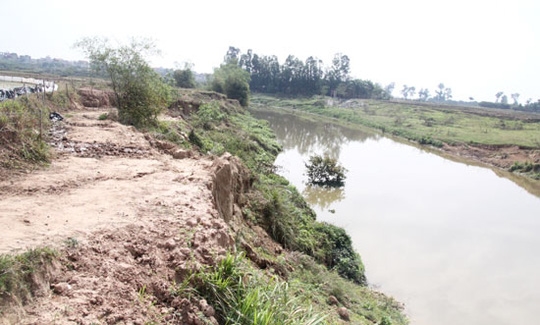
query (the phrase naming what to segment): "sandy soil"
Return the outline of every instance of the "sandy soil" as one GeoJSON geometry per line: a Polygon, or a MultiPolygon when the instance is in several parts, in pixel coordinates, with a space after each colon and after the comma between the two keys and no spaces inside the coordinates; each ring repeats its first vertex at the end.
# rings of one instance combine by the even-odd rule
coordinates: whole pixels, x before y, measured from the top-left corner
{"type": "Polygon", "coordinates": [[[30,248],[46,245],[68,250],[67,259],[51,270],[50,280],[42,282],[41,299],[27,306],[16,308],[8,315],[0,314],[1,324],[143,324],[149,322],[187,324],[196,323],[201,316],[214,324],[213,311],[204,301],[180,300],[171,295],[170,286],[174,281],[181,282],[189,272],[211,264],[233,246],[231,231],[214,206],[212,191],[212,166],[216,162],[205,158],[176,159],[154,148],[145,137],[134,129],[111,121],[99,121],[98,116],[104,111],[87,110],[75,112],[54,127],[53,143],[58,155],[49,168],[0,181],[0,253],[15,253],[30,248]]]}

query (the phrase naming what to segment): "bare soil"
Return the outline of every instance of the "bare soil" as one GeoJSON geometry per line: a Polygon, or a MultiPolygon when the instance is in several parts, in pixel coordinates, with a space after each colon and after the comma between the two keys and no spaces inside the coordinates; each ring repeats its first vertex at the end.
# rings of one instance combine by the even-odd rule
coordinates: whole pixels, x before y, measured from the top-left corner
{"type": "Polygon", "coordinates": [[[460,157],[469,160],[508,170],[515,162],[525,162],[540,163],[540,149],[532,149],[522,148],[518,146],[498,146],[476,145],[467,145],[463,144],[457,145],[447,145],[445,144],[442,149],[446,153],[456,157],[460,157]]]}
{"type": "MultiPolygon", "coordinates": [[[[40,279],[35,279],[36,285],[43,287],[36,292],[40,298],[25,306],[14,300],[9,312],[0,313],[1,324],[145,324],[150,322],[183,324],[216,323],[213,309],[204,301],[180,299],[171,292],[171,283],[183,281],[189,272],[198,270],[205,265],[212,265],[229,250],[234,248],[233,232],[216,207],[214,196],[220,185],[215,182],[216,169],[228,164],[226,160],[200,157],[190,152],[175,157],[160,150],[141,133],[132,128],[109,120],[99,121],[98,116],[106,111],[87,109],[70,113],[63,122],[55,122],[52,144],[56,149],[56,157],[49,168],[7,178],[0,181],[0,253],[16,253],[27,249],[47,245],[67,252],[66,257],[40,279]]],[[[230,211],[234,214],[234,202],[225,202],[230,211]]]]}

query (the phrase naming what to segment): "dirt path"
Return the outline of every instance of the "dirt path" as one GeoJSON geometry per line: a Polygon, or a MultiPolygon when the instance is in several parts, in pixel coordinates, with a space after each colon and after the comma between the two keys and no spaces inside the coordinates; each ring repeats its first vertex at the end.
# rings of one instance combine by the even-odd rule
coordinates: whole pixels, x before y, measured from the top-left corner
{"type": "Polygon", "coordinates": [[[59,244],[71,237],[80,240],[96,229],[105,229],[124,225],[148,222],[148,214],[172,206],[196,205],[204,211],[212,208],[208,195],[207,183],[211,181],[208,171],[211,161],[186,159],[178,160],[160,153],[150,146],[144,136],[133,129],[110,121],[98,121],[99,112],[79,112],[66,119],[64,141],[57,141],[58,156],[48,169],[0,182],[0,227],[4,230],[0,240],[0,254],[43,245],[59,244]]]}
{"type": "Polygon", "coordinates": [[[173,322],[189,324],[195,322],[194,314],[204,311],[205,302],[183,301],[172,303],[175,309],[159,310],[159,299],[173,300],[167,290],[172,281],[182,281],[186,269],[195,270],[202,264],[212,264],[216,257],[223,254],[233,243],[229,227],[220,217],[213,204],[211,168],[214,161],[204,158],[176,159],[153,148],[143,135],[132,128],[110,121],[99,121],[98,117],[103,111],[74,112],[55,128],[54,144],[57,149],[57,157],[49,168],[0,181],[0,253],[14,253],[29,248],[45,245],[72,250],[67,261],[57,266],[50,283],[44,283],[43,298],[2,320],[1,324],[88,324],[117,323],[142,324],[152,320],[162,323],[164,319],[173,322]]]}

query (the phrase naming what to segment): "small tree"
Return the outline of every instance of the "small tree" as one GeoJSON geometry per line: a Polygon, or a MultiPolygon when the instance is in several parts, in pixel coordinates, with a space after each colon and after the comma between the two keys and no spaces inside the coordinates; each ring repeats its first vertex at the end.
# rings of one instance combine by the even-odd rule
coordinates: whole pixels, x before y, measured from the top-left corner
{"type": "Polygon", "coordinates": [[[75,47],[81,48],[88,58],[94,71],[99,72],[105,72],[110,79],[116,97],[119,119],[121,123],[139,126],[151,125],[155,123],[160,112],[168,103],[170,96],[170,88],[150,66],[143,56],[158,53],[153,43],[148,40],[139,40],[133,39],[130,45],[115,47],[110,46],[107,39],[93,38],[85,38],[75,44],[75,47]]]}
{"type": "Polygon", "coordinates": [[[182,88],[195,88],[196,84],[193,73],[190,67],[186,65],[187,66],[183,69],[174,70],[173,77],[175,80],[176,86],[182,88]]]}
{"type": "Polygon", "coordinates": [[[214,70],[213,78],[210,85],[212,90],[225,94],[228,98],[237,99],[242,106],[246,107],[249,103],[250,88],[249,87],[250,77],[248,72],[240,68],[234,60],[223,64],[220,67],[214,70]]]}
{"type": "Polygon", "coordinates": [[[336,159],[326,156],[314,155],[309,158],[309,163],[305,164],[307,170],[308,182],[315,185],[319,185],[335,187],[339,187],[344,185],[344,181],[346,178],[345,174],[347,171],[343,166],[339,165],[336,159]]]}

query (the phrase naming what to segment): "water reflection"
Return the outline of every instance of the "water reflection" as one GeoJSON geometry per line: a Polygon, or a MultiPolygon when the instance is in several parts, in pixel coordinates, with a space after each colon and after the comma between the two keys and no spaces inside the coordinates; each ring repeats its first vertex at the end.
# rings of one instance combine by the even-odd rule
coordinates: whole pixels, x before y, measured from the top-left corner
{"type": "Polygon", "coordinates": [[[345,199],[345,192],[343,188],[338,188],[315,186],[308,185],[303,191],[302,194],[306,201],[310,203],[310,205],[315,206],[321,210],[329,210],[331,204],[339,202],[345,199]]]}
{"type": "Polygon", "coordinates": [[[412,325],[442,325],[465,324],[485,325],[508,324],[536,324],[540,294],[540,255],[536,252],[540,244],[540,199],[530,194],[507,178],[499,176],[490,169],[454,162],[418,148],[401,144],[380,136],[301,119],[291,114],[283,116],[275,113],[255,114],[269,120],[285,150],[277,157],[276,164],[284,166],[280,173],[296,186],[316,212],[318,220],[330,222],[347,229],[366,266],[368,280],[406,304],[412,325]],[[306,187],[305,162],[312,153],[322,154],[328,151],[338,158],[341,164],[349,170],[345,187],[339,191],[328,189],[306,187]]]}
{"type": "Polygon", "coordinates": [[[351,141],[363,142],[368,139],[373,138],[378,138],[378,134],[364,132],[359,130],[346,128],[338,126],[332,123],[314,123],[310,120],[298,116],[294,113],[283,112],[279,113],[271,111],[251,111],[252,115],[260,119],[267,120],[270,124],[280,142],[285,150],[290,149],[296,150],[303,155],[310,155],[314,153],[316,147],[320,148],[324,148],[324,153],[332,158],[339,159],[341,147],[342,145],[351,141]]]}

